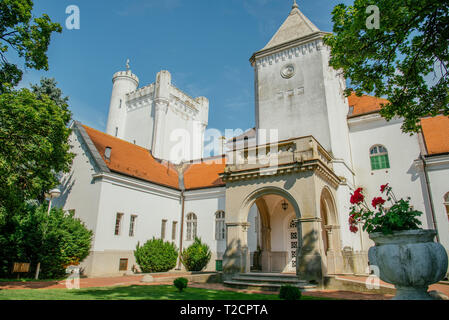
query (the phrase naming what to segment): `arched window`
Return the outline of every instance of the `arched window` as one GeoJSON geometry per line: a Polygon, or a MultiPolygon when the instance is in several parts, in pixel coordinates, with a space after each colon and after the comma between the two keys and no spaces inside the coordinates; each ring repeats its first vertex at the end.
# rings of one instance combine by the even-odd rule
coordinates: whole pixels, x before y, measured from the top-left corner
{"type": "Polygon", "coordinates": [[[193,213],[189,213],[187,216],[187,240],[194,240],[197,235],[197,216],[193,213]]]}
{"type": "Polygon", "coordinates": [[[225,238],[226,229],[225,226],[225,212],[223,211],[217,211],[215,215],[216,220],[215,227],[215,239],[218,240],[224,240],[225,238]]]}
{"type": "Polygon", "coordinates": [[[448,220],[449,218],[449,191],[444,197],[444,203],[446,210],[447,216],[448,214],[448,220]]]}
{"type": "Polygon", "coordinates": [[[388,153],[387,149],[384,146],[380,145],[375,145],[370,149],[370,153],[371,169],[374,170],[385,169],[390,168],[388,153]]]}

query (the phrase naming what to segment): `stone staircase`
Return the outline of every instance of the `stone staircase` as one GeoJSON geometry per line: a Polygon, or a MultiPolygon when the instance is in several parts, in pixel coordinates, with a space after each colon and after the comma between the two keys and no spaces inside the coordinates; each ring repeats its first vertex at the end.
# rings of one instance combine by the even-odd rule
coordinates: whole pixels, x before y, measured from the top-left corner
{"type": "Polygon", "coordinates": [[[230,280],[225,280],[223,283],[227,286],[240,289],[248,289],[266,291],[279,291],[281,286],[287,284],[298,287],[303,291],[313,291],[317,289],[317,285],[308,283],[306,280],[302,280],[297,276],[293,274],[267,273],[255,272],[251,272],[249,273],[241,273],[236,275],[230,280]]]}

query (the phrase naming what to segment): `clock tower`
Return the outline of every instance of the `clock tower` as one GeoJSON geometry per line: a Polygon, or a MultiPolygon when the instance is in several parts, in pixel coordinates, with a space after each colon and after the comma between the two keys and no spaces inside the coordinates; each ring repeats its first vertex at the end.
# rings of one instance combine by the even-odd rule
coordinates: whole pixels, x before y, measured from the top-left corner
{"type": "Polygon", "coordinates": [[[347,100],[344,96],[345,79],[329,66],[330,50],[323,42],[323,37],[329,34],[319,30],[299,9],[295,1],[289,16],[265,47],[253,55],[250,60],[255,72],[255,89],[256,129],[278,129],[278,140],[283,140],[311,135],[315,137],[323,147],[335,157],[350,163],[349,138],[347,122],[348,107],[347,100]]]}

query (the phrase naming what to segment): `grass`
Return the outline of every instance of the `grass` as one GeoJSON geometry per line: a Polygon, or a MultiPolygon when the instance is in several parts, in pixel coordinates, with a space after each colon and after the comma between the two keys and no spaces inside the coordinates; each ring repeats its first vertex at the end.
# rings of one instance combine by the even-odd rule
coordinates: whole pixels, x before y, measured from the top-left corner
{"type": "MultiPolygon", "coordinates": [[[[183,292],[179,292],[174,286],[162,285],[147,286],[134,285],[130,286],[111,287],[95,288],[88,288],[76,290],[60,289],[24,289],[0,290],[0,300],[279,300],[278,294],[252,294],[229,291],[214,290],[195,288],[186,288],[183,292]]],[[[325,300],[327,299],[303,296],[301,300],[325,300]]]]}

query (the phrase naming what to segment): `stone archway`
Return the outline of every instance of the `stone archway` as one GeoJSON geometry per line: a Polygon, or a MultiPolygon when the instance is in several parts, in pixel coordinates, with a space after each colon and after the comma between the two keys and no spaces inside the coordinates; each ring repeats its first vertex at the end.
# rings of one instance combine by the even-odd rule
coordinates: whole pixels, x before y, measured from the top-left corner
{"type": "Polygon", "coordinates": [[[332,194],[328,188],[324,187],[321,192],[320,203],[321,231],[321,236],[323,251],[323,258],[325,261],[326,274],[337,274],[341,268],[342,261],[340,243],[340,227],[334,199],[332,194]]]}
{"type": "MultiPolygon", "coordinates": [[[[298,220],[301,216],[300,210],[297,202],[289,192],[280,188],[274,187],[263,187],[249,194],[243,201],[239,214],[240,220],[244,220],[239,223],[242,227],[243,233],[239,235],[240,237],[237,244],[241,251],[242,257],[239,259],[246,264],[241,272],[249,272],[252,262],[251,251],[248,246],[248,231],[252,229],[248,218],[251,208],[257,207],[257,211],[260,218],[260,226],[261,236],[260,247],[261,271],[266,272],[282,272],[293,271],[288,268],[289,260],[291,256],[291,242],[283,241],[288,228],[285,222],[288,217],[294,217],[296,231],[295,252],[293,256],[297,257],[297,252],[301,245],[301,228],[299,227],[298,220]],[[273,251],[272,243],[272,239],[275,239],[276,245],[273,251]],[[286,209],[280,209],[283,203],[286,209]]],[[[228,227],[235,225],[227,223],[228,227]]]]}

